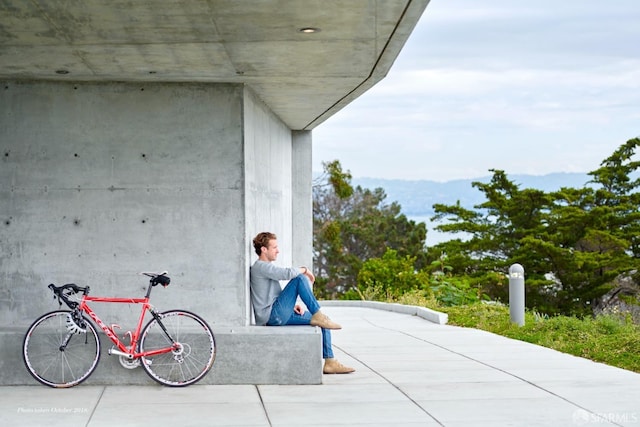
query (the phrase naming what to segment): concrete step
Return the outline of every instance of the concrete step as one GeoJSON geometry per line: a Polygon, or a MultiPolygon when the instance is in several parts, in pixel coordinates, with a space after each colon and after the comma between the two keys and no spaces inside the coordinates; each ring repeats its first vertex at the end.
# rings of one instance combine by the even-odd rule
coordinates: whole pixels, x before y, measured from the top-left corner
{"type": "MultiPolygon", "coordinates": [[[[322,384],[322,337],[320,328],[308,326],[287,326],[275,327],[242,326],[238,327],[213,328],[216,345],[216,357],[212,370],[198,384],[280,384],[284,385],[315,384],[322,384]]],[[[0,329],[0,385],[34,385],[39,384],[28,372],[22,359],[22,345],[26,328],[6,327],[0,329]]],[[[101,332],[100,339],[102,348],[100,361],[95,371],[83,384],[98,385],[144,385],[157,384],[139,367],[131,370],[123,368],[118,360],[118,356],[110,356],[107,350],[113,346],[109,339],[101,332]]]]}

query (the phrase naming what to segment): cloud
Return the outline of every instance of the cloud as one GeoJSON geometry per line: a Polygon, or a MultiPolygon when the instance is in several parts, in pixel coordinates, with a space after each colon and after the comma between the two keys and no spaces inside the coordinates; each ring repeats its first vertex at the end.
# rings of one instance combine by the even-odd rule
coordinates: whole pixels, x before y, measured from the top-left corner
{"type": "Polygon", "coordinates": [[[635,1],[619,0],[606,5],[592,0],[540,1],[526,4],[509,0],[450,0],[431,3],[387,77],[377,85],[314,131],[314,168],[318,168],[321,161],[337,159],[356,176],[443,180],[484,176],[491,167],[513,173],[585,172],[592,170],[621,144],[640,133],[640,28],[640,9],[635,1]],[[518,153],[518,162],[513,161],[513,153],[518,153]]]}

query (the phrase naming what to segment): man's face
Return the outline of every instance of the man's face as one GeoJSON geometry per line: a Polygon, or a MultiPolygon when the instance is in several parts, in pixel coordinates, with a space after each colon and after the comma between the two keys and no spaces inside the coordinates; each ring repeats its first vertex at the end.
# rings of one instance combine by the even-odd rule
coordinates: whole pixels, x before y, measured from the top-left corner
{"type": "Polygon", "coordinates": [[[278,255],[279,251],[277,243],[277,240],[274,239],[269,241],[268,247],[263,247],[262,249],[262,253],[267,260],[271,262],[276,260],[278,255]]]}

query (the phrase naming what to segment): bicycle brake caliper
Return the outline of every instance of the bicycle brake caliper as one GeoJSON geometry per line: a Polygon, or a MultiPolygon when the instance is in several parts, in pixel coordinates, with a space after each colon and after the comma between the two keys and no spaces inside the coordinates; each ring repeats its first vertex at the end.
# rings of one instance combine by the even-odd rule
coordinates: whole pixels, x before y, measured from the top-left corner
{"type": "Polygon", "coordinates": [[[87,327],[86,323],[82,317],[78,309],[68,313],[66,320],[66,327],[69,332],[73,334],[77,333],[78,334],[82,333],[86,333],[86,327],[87,327]]]}

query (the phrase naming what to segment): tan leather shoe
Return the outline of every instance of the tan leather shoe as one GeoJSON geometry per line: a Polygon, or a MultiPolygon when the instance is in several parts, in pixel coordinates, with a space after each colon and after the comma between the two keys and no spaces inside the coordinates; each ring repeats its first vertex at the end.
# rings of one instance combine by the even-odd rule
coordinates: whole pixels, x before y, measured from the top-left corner
{"type": "Polygon", "coordinates": [[[324,374],[344,374],[351,373],[355,371],[355,369],[347,366],[343,365],[334,358],[326,359],[325,360],[323,371],[324,374]]]}
{"type": "Polygon", "coordinates": [[[319,311],[311,316],[310,323],[313,326],[318,326],[325,329],[331,329],[335,330],[342,329],[341,325],[334,322],[328,317],[319,311]]]}

